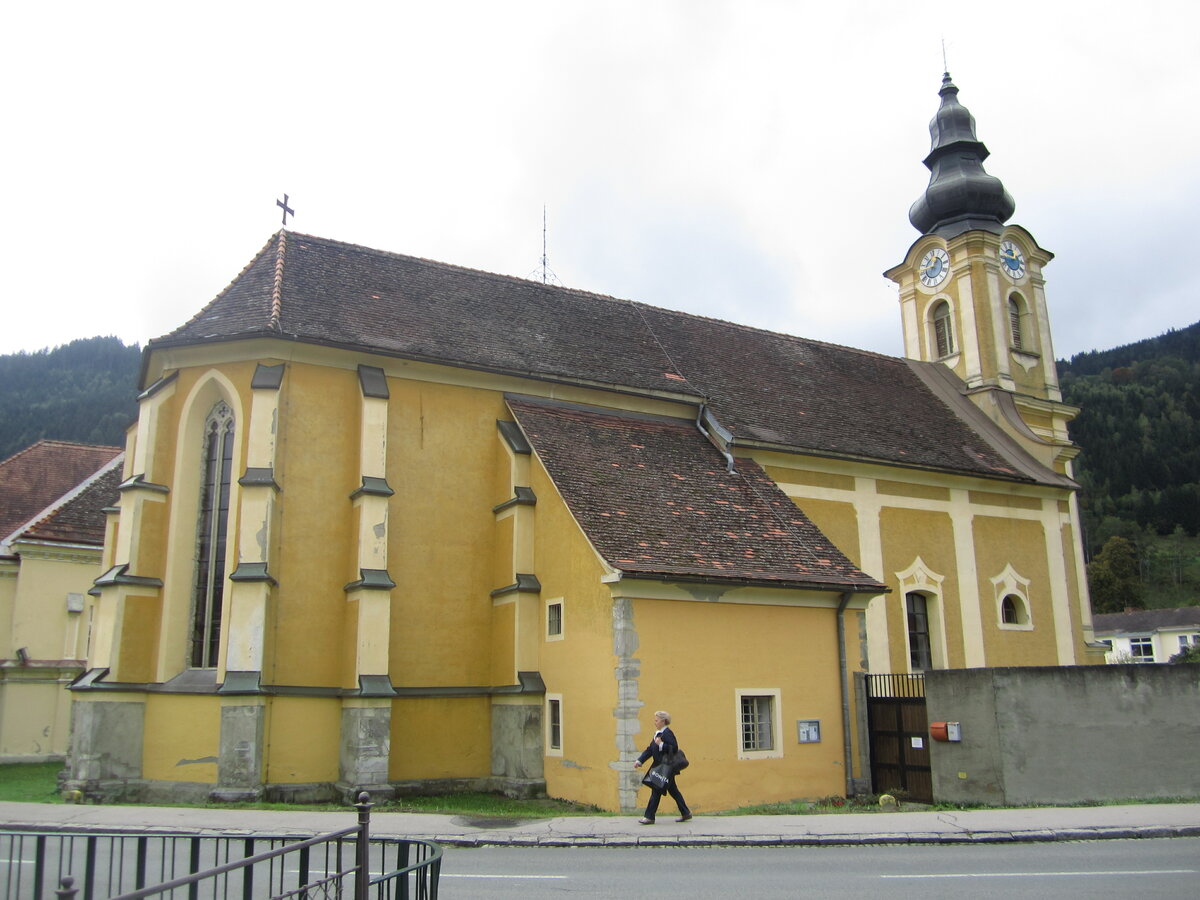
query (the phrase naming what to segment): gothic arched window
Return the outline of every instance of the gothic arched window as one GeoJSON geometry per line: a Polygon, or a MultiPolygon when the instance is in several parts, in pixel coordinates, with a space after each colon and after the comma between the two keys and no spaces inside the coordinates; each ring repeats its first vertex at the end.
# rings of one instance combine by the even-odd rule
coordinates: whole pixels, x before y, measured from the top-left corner
{"type": "Polygon", "coordinates": [[[1012,348],[1018,350],[1023,349],[1023,341],[1021,325],[1021,306],[1015,294],[1008,300],[1008,307],[1011,341],[1012,348]]]}
{"type": "Polygon", "coordinates": [[[932,319],[937,358],[944,358],[954,353],[954,345],[949,304],[945,301],[941,301],[934,306],[932,313],[932,319]]]}
{"type": "Polygon", "coordinates": [[[191,667],[210,668],[216,666],[220,639],[225,571],[233,448],[235,430],[232,410],[223,402],[218,402],[205,420],[202,456],[202,478],[200,490],[191,638],[191,667]]]}

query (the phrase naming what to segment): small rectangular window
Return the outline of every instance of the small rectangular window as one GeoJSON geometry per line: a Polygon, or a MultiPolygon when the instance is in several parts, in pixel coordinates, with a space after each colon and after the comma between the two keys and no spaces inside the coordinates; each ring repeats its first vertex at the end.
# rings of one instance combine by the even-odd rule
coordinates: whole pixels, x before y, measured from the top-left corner
{"type": "Polygon", "coordinates": [[[784,755],[782,723],[781,692],[776,688],[735,689],[735,703],[738,758],[744,760],[780,758],[784,755]]]}
{"type": "Polygon", "coordinates": [[[743,696],[741,699],[742,749],[748,751],[774,750],[774,737],[772,732],[773,708],[773,696],[743,696]]]}
{"type": "Polygon", "coordinates": [[[564,633],[564,604],[562,599],[556,599],[547,602],[545,606],[545,635],[547,640],[562,640],[564,633]]]}

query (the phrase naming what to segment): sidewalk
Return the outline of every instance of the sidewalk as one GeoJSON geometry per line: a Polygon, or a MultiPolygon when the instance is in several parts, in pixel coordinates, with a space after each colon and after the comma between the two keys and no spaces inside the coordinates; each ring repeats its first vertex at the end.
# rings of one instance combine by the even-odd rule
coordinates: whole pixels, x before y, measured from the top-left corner
{"type": "MultiPolygon", "coordinates": [[[[430,814],[382,812],[371,815],[371,834],[431,840],[445,846],[595,847],[680,846],[786,846],[892,843],[945,843],[1119,839],[1154,837],[1200,837],[1200,803],[1059,808],[893,812],[779,816],[698,816],[686,823],[676,823],[673,816],[662,815],[654,826],[640,826],[635,815],[509,820],[430,814]]],[[[25,803],[0,803],[0,827],[94,829],[313,835],[354,825],[357,812],[233,810],[134,806],[57,805],[25,803]]]]}

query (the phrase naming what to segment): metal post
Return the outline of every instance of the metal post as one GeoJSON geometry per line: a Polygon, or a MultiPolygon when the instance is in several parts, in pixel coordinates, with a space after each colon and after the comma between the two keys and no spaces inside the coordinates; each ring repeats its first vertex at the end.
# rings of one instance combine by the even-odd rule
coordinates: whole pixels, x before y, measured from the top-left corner
{"type": "Polygon", "coordinates": [[[367,900],[370,880],[369,863],[369,828],[370,810],[373,805],[370,801],[369,794],[365,791],[358,794],[358,801],[355,805],[358,812],[358,830],[356,850],[356,867],[355,900],[367,900]]]}
{"type": "MultiPolygon", "coordinates": [[[[34,890],[34,900],[41,900],[45,875],[46,835],[38,835],[35,839],[35,865],[33,886],[34,890]]],[[[18,886],[20,881],[19,868],[18,870],[18,886]]]]}
{"type": "Polygon", "coordinates": [[[64,876],[60,882],[60,888],[55,891],[58,900],[72,900],[76,897],[77,891],[74,886],[74,879],[70,876],[64,876]]]}

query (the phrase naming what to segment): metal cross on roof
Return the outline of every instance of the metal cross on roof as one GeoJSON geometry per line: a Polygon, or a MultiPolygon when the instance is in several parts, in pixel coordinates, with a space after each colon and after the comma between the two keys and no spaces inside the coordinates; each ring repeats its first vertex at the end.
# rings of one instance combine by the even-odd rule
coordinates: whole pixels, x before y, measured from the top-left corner
{"type": "Polygon", "coordinates": [[[294,219],[295,211],[288,205],[289,195],[285,193],[282,201],[277,200],[275,204],[283,210],[282,217],[282,225],[286,228],[288,215],[292,215],[294,219]]]}

